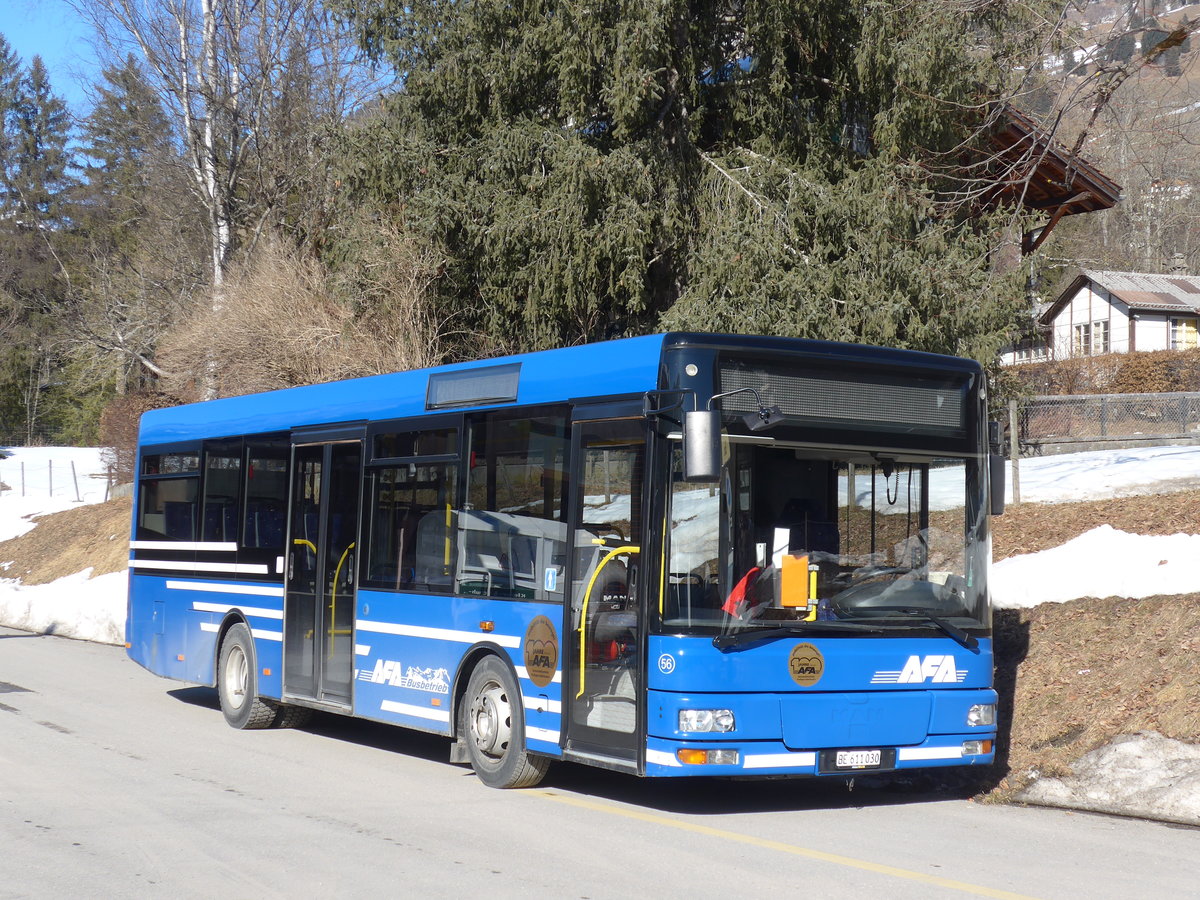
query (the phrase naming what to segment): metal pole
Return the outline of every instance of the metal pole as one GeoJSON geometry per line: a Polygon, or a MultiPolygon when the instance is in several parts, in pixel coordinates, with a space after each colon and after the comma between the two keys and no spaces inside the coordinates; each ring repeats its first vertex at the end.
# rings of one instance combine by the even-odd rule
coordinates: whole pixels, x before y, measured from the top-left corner
{"type": "Polygon", "coordinates": [[[610,451],[604,450],[602,453],[604,473],[604,486],[605,504],[611,503],[610,472],[610,451]]]}
{"type": "Polygon", "coordinates": [[[78,484],[76,469],[74,460],[71,460],[71,469],[76,498],[76,502],[81,502],[81,499],[78,484]]]}
{"type": "Polygon", "coordinates": [[[48,463],[49,467],[49,496],[53,497],[53,463],[51,459],[48,463]]]}
{"type": "Polygon", "coordinates": [[[24,461],[21,461],[20,468],[21,466],[21,496],[24,497],[26,496],[26,490],[25,467],[24,461]]]}
{"type": "Polygon", "coordinates": [[[1011,460],[1012,502],[1015,504],[1020,502],[1020,487],[1019,464],[1020,453],[1018,427],[1017,404],[1016,399],[1010,399],[1009,404],[1010,459],[1011,460]]]}

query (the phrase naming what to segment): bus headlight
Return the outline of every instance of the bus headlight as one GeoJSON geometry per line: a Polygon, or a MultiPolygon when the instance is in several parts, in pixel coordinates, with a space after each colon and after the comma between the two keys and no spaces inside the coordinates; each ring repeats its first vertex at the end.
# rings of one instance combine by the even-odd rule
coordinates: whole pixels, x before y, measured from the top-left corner
{"type": "Polygon", "coordinates": [[[733,712],[728,709],[685,709],[678,712],[678,730],[682,732],[732,732],[735,728],[735,718],[733,712]]]}
{"type": "Polygon", "coordinates": [[[995,711],[996,709],[994,704],[975,704],[970,707],[967,714],[967,725],[972,727],[981,726],[991,726],[995,724],[995,711]]]}

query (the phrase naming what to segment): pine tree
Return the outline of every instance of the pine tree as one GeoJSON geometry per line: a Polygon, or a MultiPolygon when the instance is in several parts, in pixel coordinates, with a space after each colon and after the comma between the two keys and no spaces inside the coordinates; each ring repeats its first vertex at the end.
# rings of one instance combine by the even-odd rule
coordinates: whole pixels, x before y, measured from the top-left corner
{"type": "Polygon", "coordinates": [[[144,221],[147,203],[154,179],[154,157],[172,144],[168,122],[157,97],[147,82],[135,58],[131,54],[120,64],[106,67],[102,72],[102,82],[96,86],[97,98],[94,107],[83,124],[80,141],[83,158],[79,213],[90,240],[106,242],[114,249],[125,243],[144,221]]]}
{"type": "Polygon", "coordinates": [[[67,146],[70,129],[70,119],[65,103],[53,93],[44,64],[40,56],[35,55],[25,76],[21,79],[14,115],[12,170],[9,183],[17,213],[31,225],[43,226],[61,223],[66,217],[65,200],[72,181],[68,171],[69,161],[67,146]]]}
{"type": "MultiPolygon", "coordinates": [[[[968,142],[985,106],[1009,75],[1003,54],[979,54],[977,45],[1022,35],[1011,4],[844,2],[665,0],[647,4],[483,0],[449,6],[435,0],[342,0],[369,51],[404,74],[405,88],[379,117],[358,133],[349,153],[350,184],[441,250],[449,261],[438,287],[442,314],[498,349],[539,348],[671,325],[877,341],[986,356],[1000,343],[1020,292],[1001,294],[989,269],[987,229],[940,204],[958,186],[936,173],[968,142]]],[[[477,336],[461,352],[479,352],[477,336]]]]}
{"type": "Polygon", "coordinates": [[[69,320],[74,382],[102,386],[101,399],[112,391],[122,393],[144,376],[160,373],[152,358],[157,339],[171,324],[182,298],[191,295],[204,277],[203,231],[204,213],[189,186],[186,166],[180,158],[168,119],[157,96],[134,57],[129,56],[122,62],[106,67],[96,88],[96,103],[81,127],[82,180],[74,207],[77,241],[82,251],[74,280],[75,292],[69,320]]]}
{"type": "Polygon", "coordinates": [[[18,97],[22,76],[22,68],[21,61],[4,36],[0,33],[0,211],[7,212],[11,207],[12,200],[8,188],[12,170],[15,139],[14,131],[18,97]]]}
{"type": "Polygon", "coordinates": [[[58,359],[54,334],[61,321],[61,307],[66,295],[66,270],[56,247],[61,247],[68,218],[66,203],[72,181],[67,171],[69,122],[65,105],[53,94],[42,59],[35,56],[25,71],[6,43],[0,44],[0,98],[4,105],[4,155],[0,178],[0,304],[5,308],[0,314],[8,323],[8,339],[0,344],[0,431],[31,441],[46,426],[53,427],[55,416],[53,399],[47,408],[47,394],[58,359]]]}

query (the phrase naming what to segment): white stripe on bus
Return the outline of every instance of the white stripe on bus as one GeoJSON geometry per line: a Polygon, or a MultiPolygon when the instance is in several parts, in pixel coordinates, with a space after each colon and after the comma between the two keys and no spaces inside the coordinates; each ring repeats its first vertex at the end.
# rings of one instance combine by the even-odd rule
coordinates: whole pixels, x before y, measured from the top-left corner
{"type": "Polygon", "coordinates": [[[354,652],[358,656],[369,656],[372,648],[368,645],[356,644],[354,652]]]}
{"type": "Polygon", "coordinates": [[[525,708],[541,712],[547,712],[561,715],[561,702],[540,697],[531,697],[526,695],[522,695],[523,705],[525,708]]]}
{"type": "MultiPolygon", "coordinates": [[[[283,637],[282,632],[251,628],[251,633],[254,638],[282,642],[283,637]]],[[[220,630],[220,623],[200,623],[201,631],[215,633],[220,630]]]]}
{"type": "Polygon", "coordinates": [[[449,723],[450,715],[448,710],[406,704],[393,701],[386,700],[381,703],[380,709],[383,711],[397,713],[420,718],[449,723]]]}
{"type": "Polygon", "coordinates": [[[764,754],[745,755],[742,767],[748,769],[767,768],[788,768],[801,767],[810,768],[816,765],[816,754],[812,752],[764,754]]]}
{"type": "Polygon", "coordinates": [[[166,580],[166,587],[170,589],[235,594],[251,596],[284,597],[284,591],[282,586],[216,583],[200,581],[190,581],[166,580]]]}
{"type": "Polygon", "coordinates": [[[923,760],[962,759],[962,745],[948,747],[902,748],[897,751],[899,760],[923,760]]]}
{"type": "Polygon", "coordinates": [[[260,564],[237,564],[155,560],[129,560],[130,569],[164,569],[203,572],[221,572],[235,574],[268,574],[268,566],[260,564]]]}
{"type": "Polygon", "coordinates": [[[229,604],[211,603],[199,601],[193,601],[192,608],[197,611],[224,614],[236,608],[249,616],[281,620],[283,619],[283,612],[279,610],[257,607],[252,607],[229,604]]]}
{"type": "Polygon", "coordinates": [[[648,748],[646,752],[646,762],[669,767],[680,767],[683,765],[674,754],[663,751],[648,748]]]}
{"type": "Polygon", "coordinates": [[[541,741],[558,745],[560,738],[560,732],[551,730],[531,727],[527,726],[525,730],[527,739],[541,741]]]}
{"type": "Polygon", "coordinates": [[[482,632],[474,632],[362,620],[356,620],[355,624],[356,630],[405,636],[418,637],[465,643],[474,643],[484,640],[492,641],[503,647],[515,649],[521,645],[521,637],[482,632]]]}
{"type": "MultiPolygon", "coordinates": [[[[532,680],[529,675],[528,670],[523,666],[515,666],[517,676],[523,679],[532,680]]],[[[551,683],[562,683],[562,675],[561,671],[556,671],[552,679],[551,683]]]]}
{"type": "Polygon", "coordinates": [[[130,540],[130,550],[158,550],[165,551],[176,550],[222,552],[235,552],[238,548],[236,542],[194,542],[172,541],[152,541],[130,540]]]}

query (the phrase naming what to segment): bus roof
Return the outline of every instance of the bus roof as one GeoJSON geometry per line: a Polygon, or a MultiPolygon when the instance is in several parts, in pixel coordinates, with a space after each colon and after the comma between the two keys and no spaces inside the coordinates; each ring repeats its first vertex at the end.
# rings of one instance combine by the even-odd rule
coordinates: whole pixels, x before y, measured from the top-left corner
{"type": "Polygon", "coordinates": [[[977,363],[953,357],[861,345],[786,338],[698,333],[664,333],[359,378],[238,396],[149,411],[141,418],[139,444],[156,445],[254,433],[286,432],[298,428],[427,415],[437,411],[426,406],[431,375],[461,373],[487,368],[520,365],[515,398],[453,407],[479,409],[546,404],[587,397],[601,398],[642,393],[657,388],[664,349],[677,346],[799,352],[813,356],[974,372],[981,371],[977,363]]]}
{"type": "Polygon", "coordinates": [[[141,444],[165,444],[202,438],[287,431],[300,427],[425,415],[432,412],[425,406],[430,375],[520,363],[517,400],[500,403],[482,403],[472,408],[549,403],[576,397],[638,393],[656,388],[664,335],[659,334],[381,375],[318,384],[226,398],[149,411],[142,417],[139,438],[141,444]]]}

